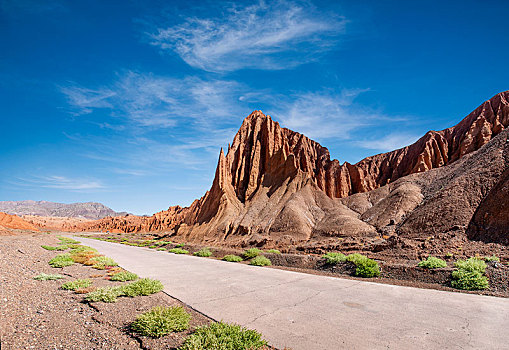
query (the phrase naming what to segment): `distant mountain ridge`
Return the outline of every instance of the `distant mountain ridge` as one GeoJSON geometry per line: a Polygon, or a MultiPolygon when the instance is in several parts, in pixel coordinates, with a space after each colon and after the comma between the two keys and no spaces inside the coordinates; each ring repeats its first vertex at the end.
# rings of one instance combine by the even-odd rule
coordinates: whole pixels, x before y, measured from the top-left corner
{"type": "Polygon", "coordinates": [[[116,212],[110,208],[100,203],[93,202],[77,203],[70,203],[70,204],[45,201],[23,200],[25,201],[0,201],[0,212],[17,215],[33,215],[49,217],[61,217],[82,218],[95,220],[110,216],[122,216],[128,214],[127,212],[116,212]]]}

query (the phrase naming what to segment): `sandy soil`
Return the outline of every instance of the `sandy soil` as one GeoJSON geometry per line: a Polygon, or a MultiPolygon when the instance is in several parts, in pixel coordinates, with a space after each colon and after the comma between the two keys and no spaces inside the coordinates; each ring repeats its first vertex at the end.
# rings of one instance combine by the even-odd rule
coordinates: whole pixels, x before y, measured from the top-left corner
{"type": "MultiPolygon", "coordinates": [[[[129,325],[139,314],[159,305],[165,306],[182,305],[180,302],[161,292],[150,296],[131,298],[122,297],[115,303],[83,303],[84,295],[60,289],[61,283],[78,278],[91,278],[95,286],[117,285],[121,282],[112,282],[105,279],[106,272],[78,264],[63,268],[51,268],[47,262],[59,252],[41,249],[40,244],[55,245],[59,242],[54,235],[33,234],[31,235],[0,237],[0,346],[1,350],[36,349],[173,349],[179,346],[190,331],[170,335],[157,339],[138,336],[129,331],[129,325]],[[37,281],[32,278],[42,272],[65,275],[65,279],[53,281],[37,281]]],[[[192,316],[190,329],[211,322],[209,318],[184,306],[192,316]]]]}

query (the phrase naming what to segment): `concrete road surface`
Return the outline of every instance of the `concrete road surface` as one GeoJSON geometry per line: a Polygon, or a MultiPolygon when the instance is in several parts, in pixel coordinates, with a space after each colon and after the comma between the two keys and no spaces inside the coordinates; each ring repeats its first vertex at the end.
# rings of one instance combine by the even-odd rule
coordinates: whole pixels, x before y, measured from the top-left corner
{"type": "Polygon", "coordinates": [[[257,267],[165,252],[75,237],[85,244],[114,259],[124,268],[143,276],[161,280],[165,287],[165,292],[214,319],[237,323],[260,331],[270,344],[281,349],[287,347],[294,350],[329,349],[509,349],[509,299],[413,288],[306,274],[268,268],[257,267]]]}

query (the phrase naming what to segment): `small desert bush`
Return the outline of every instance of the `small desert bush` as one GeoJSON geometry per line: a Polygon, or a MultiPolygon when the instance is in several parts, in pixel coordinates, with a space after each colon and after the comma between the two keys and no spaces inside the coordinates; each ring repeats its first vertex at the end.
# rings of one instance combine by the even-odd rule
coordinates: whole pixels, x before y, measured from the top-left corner
{"type": "Polygon", "coordinates": [[[160,248],[155,249],[158,251],[166,251],[167,249],[162,247],[160,248]]]}
{"type": "Polygon", "coordinates": [[[61,236],[57,236],[57,237],[61,242],[61,244],[79,244],[82,243],[73,239],[61,236]]]}
{"type": "Polygon", "coordinates": [[[453,279],[451,283],[452,287],[465,290],[480,290],[489,288],[489,283],[488,278],[484,276],[485,270],[487,266],[483,260],[479,258],[470,258],[466,260],[459,260],[454,264],[458,269],[452,272],[452,279],[453,279]]]}
{"type": "Polygon", "coordinates": [[[73,291],[77,294],[87,294],[92,292],[96,290],[97,288],[98,287],[90,286],[88,287],[75,289],[77,290],[73,291]]]}
{"type": "Polygon", "coordinates": [[[42,273],[37,276],[33,277],[34,280],[46,281],[47,280],[55,280],[62,279],[65,277],[59,274],[48,274],[42,273]]]}
{"type": "Polygon", "coordinates": [[[148,246],[148,248],[153,249],[155,249],[159,246],[155,245],[150,245],[152,246],[148,246]]]}
{"type": "Polygon", "coordinates": [[[76,254],[80,252],[97,252],[97,250],[88,246],[78,245],[73,245],[73,247],[71,247],[71,249],[70,253],[72,254],[76,254]]]}
{"type": "Polygon", "coordinates": [[[181,248],[185,246],[185,243],[180,243],[176,245],[176,248],[181,248]]]}
{"type": "Polygon", "coordinates": [[[234,255],[227,255],[223,257],[222,260],[230,262],[240,262],[244,260],[239,256],[235,255],[234,255]]]}
{"type": "Polygon", "coordinates": [[[123,282],[128,281],[133,281],[137,279],[138,279],[138,275],[134,273],[127,271],[121,271],[123,272],[119,272],[112,275],[110,279],[112,281],[119,281],[123,282]]]}
{"type": "Polygon", "coordinates": [[[250,265],[259,266],[269,266],[271,265],[271,261],[267,258],[263,256],[257,256],[250,261],[250,265]]]}
{"type": "Polygon", "coordinates": [[[163,307],[159,306],[153,308],[149,311],[138,316],[131,326],[134,331],[142,335],[157,338],[173,332],[180,332],[188,329],[191,316],[185,311],[183,307],[163,307]]]}
{"type": "Polygon", "coordinates": [[[492,256],[485,256],[483,259],[484,261],[489,262],[500,262],[500,258],[494,255],[492,256]]]}
{"type": "Polygon", "coordinates": [[[279,250],[275,249],[270,249],[266,251],[266,253],[273,254],[281,254],[281,252],[279,250]]]}
{"type": "Polygon", "coordinates": [[[126,285],[122,287],[122,295],[130,297],[149,295],[162,291],[164,287],[160,281],[147,278],[144,278],[126,285]]]}
{"type": "Polygon", "coordinates": [[[208,349],[221,350],[254,350],[261,349],[267,345],[267,343],[257,331],[244,328],[239,325],[229,324],[222,322],[217,323],[213,323],[207,326],[197,328],[193,334],[186,338],[185,342],[178,350],[204,350],[208,349]]]}
{"type": "Polygon", "coordinates": [[[103,287],[99,288],[94,291],[90,292],[85,296],[85,300],[91,302],[102,302],[111,303],[116,301],[119,296],[123,295],[123,289],[122,285],[117,287],[103,287]]]}
{"type": "Polygon", "coordinates": [[[66,254],[60,254],[55,257],[48,262],[50,266],[57,268],[59,268],[69,266],[74,264],[73,260],[68,253],[64,253],[66,254]]]}
{"type": "Polygon", "coordinates": [[[430,256],[425,260],[419,262],[417,266],[430,269],[441,268],[447,267],[447,263],[443,260],[432,256],[430,256]]]}
{"type": "Polygon", "coordinates": [[[74,262],[83,264],[89,266],[94,264],[95,262],[90,259],[100,256],[97,252],[91,251],[79,251],[74,253],[70,253],[71,258],[74,262]]]}
{"type": "Polygon", "coordinates": [[[251,248],[244,251],[243,256],[245,260],[248,260],[258,256],[259,255],[263,253],[260,249],[256,248],[251,248]]]}
{"type": "Polygon", "coordinates": [[[201,257],[209,257],[213,255],[209,248],[203,248],[201,249],[193,254],[193,255],[201,257]]]}
{"type": "Polygon", "coordinates": [[[66,245],[61,245],[54,247],[53,246],[41,245],[41,247],[47,250],[54,251],[62,251],[68,249],[68,246],[66,245]]]}
{"type": "Polygon", "coordinates": [[[189,254],[189,251],[179,248],[174,248],[169,250],[168,251],[175,254],[189,254]]]}
{"type": "Polygon", "coordinates": [[[77,280],[67,282],[63,284],[62,283],[61,289],[67,290],[71,290],[75,291],[76,289],[89,287],[92,283],[93,282],[89,279],[75,279],[77,280]]]}
{"type": "Polygon", "coordinates": [[[380,270],[379,266],[377,262],[362,255],[357,253],[351,254],[346,257],[346,261],[349,261],[355,264],[356,266],[355,276],[362,277],[370,278],[372,277],[376,277],[380,275],[380,270]]]}
{"type": "Polygon", "coordinates": [[[322,258],[324,258],[326,260],[327,264],[335,265],[341,262],[345,262],[346,261],[346,257],[344,254],[337,252],[329,252],[322,256],[322,258]]]}
{"type": "Polygon", "coordinates": [[[102,256],[97,256],[90,259],[94,264],[91,266],[96,269],[103,270],[110,266],[118,266],[118,263],[117,263],[112,259],[108,257],[102,256]]]}

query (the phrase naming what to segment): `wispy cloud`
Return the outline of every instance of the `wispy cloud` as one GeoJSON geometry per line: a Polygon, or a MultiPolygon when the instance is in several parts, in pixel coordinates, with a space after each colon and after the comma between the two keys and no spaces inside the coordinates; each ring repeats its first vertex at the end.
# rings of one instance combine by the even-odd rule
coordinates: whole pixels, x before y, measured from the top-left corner
{"type": "Polygon", "coordinates": [[[95,190],[104,188],[104,185],[99,181],[94,179],[80,178],[70,178],[65,176],[55,175],[48,176],[36,176],[29,178],[18,178],[17,185],[32,187],[37,187],[59,189],[75,191],[95,190]]]}
{"type": "Polygon", "coordinates": [[[382,152],[390,151],[398,149],[406,146],[411,144],[417,140],[421,135],[414,135],[403,133],[393,133],[377,139],[372,139],[356,141],[355,144],[363,148],[367,149],[376,150],[382,152]]]}
{"type": "Polygon", "coordinates": [[[344,31],[346,20],[342,17],[332,14],[319,13],[313,6],[306,2],[282,1],[260,1],[253,5],[241,8],[233,6],[225,10],[226,15],[214,18],[187,18],[183,23],[166,28],[160,28],[154,33],[149,34],[151,44],[165,50],[173,50],[190,66],[212,72],[225,72],[248,68],[275,70],[290,68],[317,59],[321,53],[333,46],[338,35],[344,31]]]}

